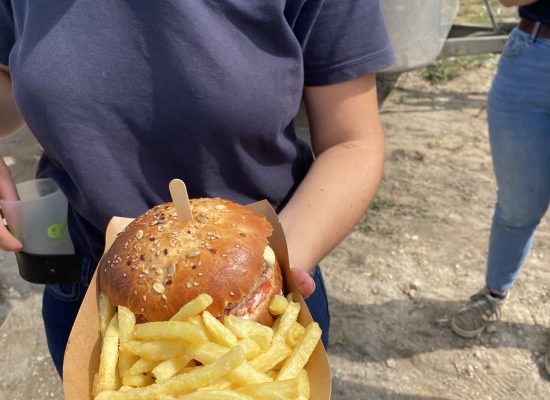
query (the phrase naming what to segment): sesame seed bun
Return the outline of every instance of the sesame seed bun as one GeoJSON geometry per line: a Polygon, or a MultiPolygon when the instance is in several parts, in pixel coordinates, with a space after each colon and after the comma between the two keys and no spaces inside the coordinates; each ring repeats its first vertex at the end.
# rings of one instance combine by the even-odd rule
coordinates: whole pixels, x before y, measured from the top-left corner
{"type": "Polygon", "coordinates": [[[278,263],[268,246],[268,238],[272,232],[272,227],[265,217],[241,205],[227,200],[202,198],[190,200],[193,220],[186,222],[179,222],[173,202],[154,207],[134,220],[118,236],[100,262],[99,280],[101,289],[115,306],[126,306],[142,321],[158,321],[170,319],[182,306],[203,292],[212,296],[213,302],[208,309],[215,317],[230,313],[242,316],[267,324],[272,324],[272,318],[267,308],[272,298],[281,292],[282,278],[278,263]]]}

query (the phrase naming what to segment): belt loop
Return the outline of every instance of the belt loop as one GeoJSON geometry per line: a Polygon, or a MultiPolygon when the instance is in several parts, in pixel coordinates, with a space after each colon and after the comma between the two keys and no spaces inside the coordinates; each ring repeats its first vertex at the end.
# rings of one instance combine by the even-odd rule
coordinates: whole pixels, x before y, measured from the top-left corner
{"type": "Polygon", "coordinates": [[[538,21],[536,22],[535,23],[533,29],[530,36],[530,41],[534,43],[539,33],[541,27],[541,23],[538,21]]]}

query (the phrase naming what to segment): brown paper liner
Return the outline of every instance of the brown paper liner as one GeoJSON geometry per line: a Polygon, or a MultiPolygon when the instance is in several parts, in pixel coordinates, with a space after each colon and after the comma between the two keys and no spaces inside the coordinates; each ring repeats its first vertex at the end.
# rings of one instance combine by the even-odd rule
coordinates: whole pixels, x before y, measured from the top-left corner
{"type": "MultiPolygon", "coordinates": [[[[66,400],[92,400],[91,393],[94,375],[99,369],[100,339],[98,301],[99,289],[96,269],[79,311],[70,335],[64,358],[63,381],[65,396],[66,400]]],[[[291,278],[286,241],[281,225],[275,212],[268,201],[265,200],[248,205],[247,207],[265,216],[270,222],[275,230],[269,240],[271,246],[276,255],[282,270],[286,293],[293,292],[294,301],[301,303],[301,309],[298,320],[303,326],[307,326],[313,319],[302,297],[291,278]]],[[[319,342],[305,368],[308,373],[311,389],[310,399],[319,400],[329,400],[331,396],[331,372],[327,356],[323,344],[319,342]]],[[[106,250],[110,247],[116,237],[132,220],[128,218],[113,217],[107,228],[106,235],[106,250]]]]}

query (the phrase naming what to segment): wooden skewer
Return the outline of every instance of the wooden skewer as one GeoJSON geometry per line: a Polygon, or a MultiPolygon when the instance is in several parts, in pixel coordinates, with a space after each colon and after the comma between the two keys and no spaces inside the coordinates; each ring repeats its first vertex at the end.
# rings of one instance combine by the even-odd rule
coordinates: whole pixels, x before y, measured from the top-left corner
{"type": "Polygon", "coordinates": [[[174,204],[176,209],[178,219],[183,222],[192,221],[192,216],[190,204],[185,184],[182,180],[178,179],[173,179],[169,184],[169,190],[174,204]]]}

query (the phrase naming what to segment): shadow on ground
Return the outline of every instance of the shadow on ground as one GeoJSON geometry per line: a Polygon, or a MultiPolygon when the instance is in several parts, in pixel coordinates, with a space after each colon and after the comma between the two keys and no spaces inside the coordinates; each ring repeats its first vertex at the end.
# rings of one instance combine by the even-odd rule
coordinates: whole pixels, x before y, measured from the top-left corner
{"type": "Polygon", "coordinates": [[[541,325],[500,321],[498,329],[490,334],[467,340],[456,336],[449,328],[450,316],[459,308],[462,303],[421,298],[409,300],[393,300],[380,304],[348,304],[332,296],[329,301],[331,309],[331,325],[329,353],[356,362],[382,362],[389,359],[409,358],[416,355],[442,350],[461,349],[479,345],[489,348],[498,348],[502,347],[524,349],[537,353],[544,352],[547,341],[547,329],[541,325]],[[362,336],[356,336],[355,332],[362,332],[362,336]]]}

